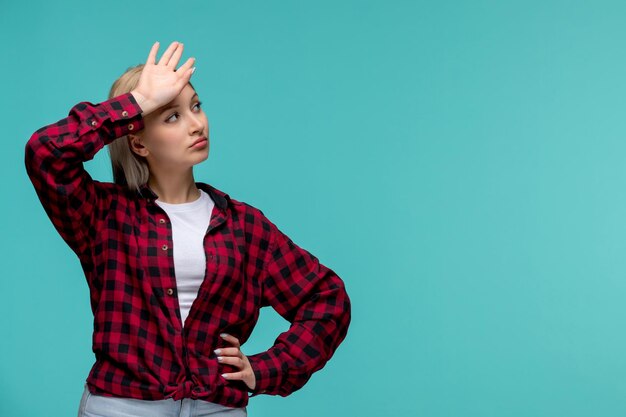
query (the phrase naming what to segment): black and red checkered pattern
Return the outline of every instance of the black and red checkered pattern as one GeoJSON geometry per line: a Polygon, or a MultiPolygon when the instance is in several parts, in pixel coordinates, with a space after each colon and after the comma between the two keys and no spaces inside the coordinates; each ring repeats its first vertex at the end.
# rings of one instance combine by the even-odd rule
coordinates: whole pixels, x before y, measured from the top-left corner
{"type": "Polygon", "coordinates": [[[73,107],[66,118],[37,130],[26,144],[25,160],[27,172],[46,212],[59,234],[77,255],[85,272],[94,316],[93,349],[96,359],[87,379],[90,391],[97,394],[141,399],[186,398],[201,399],[233,407],[247,406],[249,397],[262,393],[285,396],[302,387],[314,372],[324,366],[346,335],[351,318],[350,302],[342,280],[330,269],[284,234],[258,208],[233,199],[227,194],[205,183],[196,183],[215,201],[215,209],[205,236],[206,274],[184,326],[179,311],[173,257],[172,227],[167,215],[154,201],[157,196],[145,185],[138,191],[131,191],[119,185],[93,180],[83,165],[108,143],[129,133],[141,130],[144,126],[141,110],[131,93],[127,93],[98,104],[82,102],[73,107]],[[249,337],[258,318],[260,307],[270,306],[291,323],[289,330],[279,335],[273,346],[265,352],[248,356],[255,373],[258,386],[250,393],[242,381],[226,381],[220,374],[238,370],[217,361],[214,349],[227,346],[219,333],[230,333],[244,343],[249,337]]]}

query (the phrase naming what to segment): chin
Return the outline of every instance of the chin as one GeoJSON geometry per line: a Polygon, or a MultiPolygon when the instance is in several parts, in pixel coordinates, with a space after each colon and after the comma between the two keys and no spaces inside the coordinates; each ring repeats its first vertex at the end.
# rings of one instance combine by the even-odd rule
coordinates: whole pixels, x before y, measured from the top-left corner
{"type": "Polygon", "coordinates": [[[195,161],[193,165],[196,165],[205,161],[208,159],[208,151],[207,153],[200,157],[195,161]]]}

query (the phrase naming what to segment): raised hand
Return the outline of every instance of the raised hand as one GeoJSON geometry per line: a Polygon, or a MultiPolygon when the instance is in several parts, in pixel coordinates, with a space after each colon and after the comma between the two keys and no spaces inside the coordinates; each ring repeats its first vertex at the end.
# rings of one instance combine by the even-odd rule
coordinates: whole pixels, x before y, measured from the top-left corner
{"type": "Polygon", "coordinates": [[[173,100],[179,94],[190,79],[195,67],[192,68],[196,58],[189,58],[180,68],[176,69],[184,48],[183,44],[178,42],[172,42],[162,55],[157,64],[156,59],[159,46],[159,42],[155,42],[150,51],[146,62],[142,70],[137,86],[131,92],[140,106],[144,115],[149,113],[173,100]]]}
{"type": "Polygon", "coordinates": [[[250,390],[254,390],[256,386],[256,379],[250,363],[246,356],[241,352],[239,340],[234,336],[226,334],[219,335],[226,341],[235,346],[234,347],[222,348],[214,351],[218,356],[218,361],[221,363],[232,365],[240,369],[240,372],[222,374],[222,377],[228,380],[242,380],[247,385],[250,390]]]}

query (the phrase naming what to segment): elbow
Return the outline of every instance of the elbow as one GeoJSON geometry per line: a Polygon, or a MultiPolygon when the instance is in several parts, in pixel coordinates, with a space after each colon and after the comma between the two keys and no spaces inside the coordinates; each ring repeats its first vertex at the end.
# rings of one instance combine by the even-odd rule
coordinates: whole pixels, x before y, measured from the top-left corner
{"type": "Polygon", "coordinates": [[[26,155],[30,152],[35,152],[36,150],[47,142],[48,136],[43,133],[47,127],[42,127],[31,134],[29,139],[26,143],[25,147],[26,155]]]}
{"type": "Polygon", "coordinates": [[[35,163],[38,146],[40,146],[40,141],[37,132],[35,132],[26,143],[25,148],[24,157],[24,161],[27,173],[31,175],[35,167],[35,163]]]}
{"type": "Polygon", "coordinates": [[[51,137],[45,133],[46,126],[33,133],[25,145],[24,161],[27,172],[30,176],[54,164],[54,161],[60,160],[62,156],[61,150],[55,146],[51,137]]]}
{"type": "Polygon", "coordinates": [[[47,136],[41,135],[43,128],[41,128],[33,133],[28,140],[25,145],[25,162],[27,167],[32,166],[33,162],[37,159],[36,155],[40,153],[40,149],[44,146],[47,141],[47,136]]]}
{"type": "Polygon", "coordinates": [[[343,336],[342,339],[346,337],[349,326],[351,322],[352,316],[352,304],[350,299],[347,293],[344,288],[343,308],[342,309],[343,314],[342,315],[342,332],[343,336]]]}

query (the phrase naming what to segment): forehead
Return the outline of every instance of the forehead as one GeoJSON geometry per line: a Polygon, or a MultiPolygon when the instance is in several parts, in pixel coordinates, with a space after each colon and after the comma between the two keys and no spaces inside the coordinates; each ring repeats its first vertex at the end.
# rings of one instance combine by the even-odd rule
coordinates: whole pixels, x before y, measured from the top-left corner
{"type": "Polygon", "coordinates": [[[188,83],[181,91],[177,97],[168,103],[160,107],[155,111],[147,115],[146,114],[147,119],[155,119],[160,116],[164,114],[166,111],[176,107],[185,107],[194,100],[198,99],[193,97],[196,93],[192,86],[188,83]]]}
{"type": "Polygon", "coordinates": [[[173,104],[181,102],[186,102],[190,100],[196,93],[196,91],[192,88],[190,84],[188,82],[179,94],[170,104],[173,104]]]}

